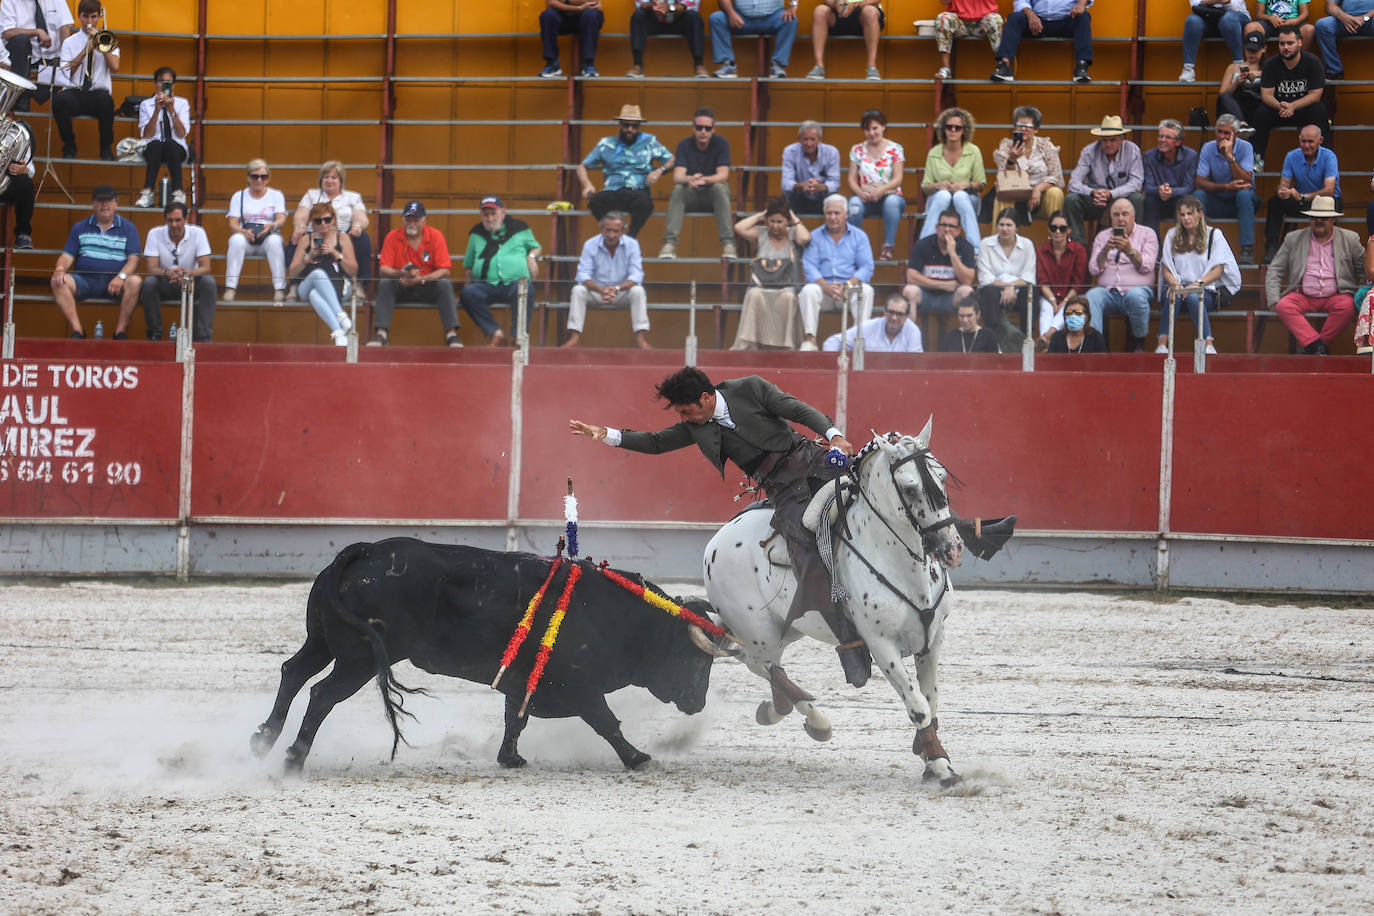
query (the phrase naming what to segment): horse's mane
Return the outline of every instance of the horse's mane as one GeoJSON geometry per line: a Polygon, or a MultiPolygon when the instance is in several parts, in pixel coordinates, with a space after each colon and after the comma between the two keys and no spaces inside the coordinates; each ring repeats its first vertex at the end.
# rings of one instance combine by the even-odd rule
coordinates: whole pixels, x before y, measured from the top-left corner
{"type": "MultiPolygon", "coordinates": [[[[933,508],[941,509],[948,505],[947,488],[962,489],[964,485],[962,481],[930,452],[927,446],[923,459],[914,461],[922,482],[922,485],[933,508]],[[944,470],[946,475],[946,487],[942,488],[934,476],[932,465],[938,466],[944,470]]],[[[857,480],[858,473],[864,462],[880,450],[880,440],[884,440],[891,445],[895,445],[905,439],[916,445],[916,437],[892,431],[877,435],[856,454],[851,464],[852,472],[857,480]]]]}

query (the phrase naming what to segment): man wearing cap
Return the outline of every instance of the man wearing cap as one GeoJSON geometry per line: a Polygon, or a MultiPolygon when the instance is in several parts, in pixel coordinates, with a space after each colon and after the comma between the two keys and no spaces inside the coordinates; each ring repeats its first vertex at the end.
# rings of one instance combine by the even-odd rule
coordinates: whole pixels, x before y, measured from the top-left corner
{"type": "Polygon", "coordinates": [[[1295,218],[1310,207],[1317,196],[1333,197],[1335,210],[1342,210],[1342,197],[1339,179],[1339,166],[1335,153],[1323,146],[1320,129],[1313,125],[1306,125],[1298,132],[1299,148],[1290,151],[1283,161],[1280,183],[1275,196],[1269,199],[1266,222],[1266,250],[1270,257],[1277,251],[1285,220],[1295,218]]]}
{"type": "Polygon", "coordinates": [[[650,325],[643,282],[644,276],[641,250],[635,238],[624,235],[625,214],[613,211],[600,218],[600,233],[588,239],[583,246],[571,296],[566,338],[562,347],[575,347],[579,344],[588,306],[594,304],[601,307],[629,307],[636,344],[640,349],[651,349],[647,336],[650,325]]]}
{"type": "Polygon", "coordinates": [[[653,134],[642,132],[644,121],[638,105],[623,105],[617,120],[619,130],[617,135],[601,138],[577,169],[577,177],[591,213],[599,222],[609,211],[629,212],[630,220],[627,234],[634,239],[654,210],[654,202],[648,188],[673,168],[673,157],[667,149],[653,134]],[[605,188],[598,192],[589,177],[589,169],[601,168],[605,176],[605,188]]]}
{"type": "Polygon", "coordinates": [[[443,233],[427,225],[425,205],[413,199],[402,210],[403,227],[388,232],[381,251],[379,270],[380,277],[374,311],[374,334],[366,346],[386,346],[389,341],[389,330],[396,302],[418,302],[436,305],[445,331],[445,344],[450,347],[461,347],[457,309],[451,282],[451,258],[443,233]]]}
{"type": "Polygon", "coordinates": [[[1255,216],[1260,200],[1255,190],[1255,155],[1250,142],[1238,137],[1239,121],[1232,115],[1227,114],[1218,118],[1215,129],[1216,138],[1203,145],[1198,157],[1195,195],[1203,205],[1205,216],[1212,218],[1237,218],[1241,250],[1239,260],[1246,263],[1254,263],[1254,232],[1255,216]]]}
{"type": "Polygon", "coordinates": [[[1265,34],[1259,30],[1246,33],[1242,43],[1244,58],[1230,65],[1223,76],[1220,92],[1217,97],[1216,112],[1218,116],[1229,113],[1241,119],[1243,136],[1247,137],[1254,132],[1250,126],[1259,110],[1264,104],[1261,95],[1260,83],[1266,44],[1265,34]]]}
{"type": "Polygon", "coordinates": [[[538,259],[541,249],[529,226],[519,219],[507,216],[502,199],[488,195],[480,201],[480,221],[471,229],[464,258],[465,281],[460,294],[461,305],[488,338],[491,345],[498,346],[506,343],[506,335],[492,317],[491,305],[499,303],[510,306],[512,334],[518,334],[516,311],[520,279],[533,281],[538,275],[538,259]]]}
{"type": "Polygon", "coordinates": [[[736,254],[733,238],[733,220],[729,187],[730,169],[730,145],[716,130],[713,109],[702,107],[693,114],[693,134],[678,143],[674,156],[673,187],[668,210],[663,245],[658,257],[668,259],[676,257],[676,247],[686,212],[713,212],[722,248],[721,258],[734,258],[736,254]]]}
{"type": "Polygon", "coordinates": [[[147,277],[142,286],[141,299],[149,340],[162,340],[161,302],[171,300],[180,303],[183,286],[190,286],[193,292],[192,306],[193,312],[192,327],[188,329],[196,343],[211,341],[217,294],[217,287],[212,273],[210,244],[204,228],[186,222],[186,203],[171,200],[164,209],[165,226],[155,227],[149,231],[144,247],[147,277]]]}
{"type": "Polygon", "coordinates": [[[1364,265],[1364,248],[1356,232],[1334,226],[1336,218],[1343,215],[1331,197],[1317,195],[1308,209],[1301,212],[1311,220],[1309,228],[1290,232],[1284,239],[1266,274],[1266,298],[1305,354],[1329,354],[1329,346],[1355,319],[1353,294],[1360,284],[1364,265]],[[1326,312],[1327,316],[1320,331],[1315,330],[1304,315],[1308,312],[1326,312]]]}
{"type": "Polygon", "coordinates": [[[99,185],[92,192],[93,215],[73,225],[51,278],[51,285],[56,303],[72,330],[71,338],[86,338],[76,308],[76,302],[94,298],[110,297],[119,301],[120,308],[113,336],[117,340],[127,339],[127,328],[133,311],[139,300],[142,279],[135,273],[140,249],[140,239],[135,225],[117,215],[117,193],[110,185],[99,185]]]}
{"type": "Polygon", "coordinates": [[[1088,219],[1101,220],[1114,200],[1127,197],[1135,208],[1136,222],[1142,222],[1144,199],[1142,191],[1144,176],[1142,152],[1135,143],[1125,139],[1126,133],[1121,116],[1109,115],[1103,118],[1101,126],[1090,131],[1098,140],[1089,144],[1083,149],[1069,182],[1064,209],[1070,224],[1070,238],[1080,244],[1086,244],[1086,223],[1088,219]]]}

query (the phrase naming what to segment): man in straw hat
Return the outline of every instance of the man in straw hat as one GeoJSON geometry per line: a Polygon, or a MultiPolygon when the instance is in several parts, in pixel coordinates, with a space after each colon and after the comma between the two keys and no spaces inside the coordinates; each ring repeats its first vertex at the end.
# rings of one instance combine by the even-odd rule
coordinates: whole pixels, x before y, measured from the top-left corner
{"type": "Polygon", "coordinates": [[[1128,198],[1136,210],[1136,222],[1143,222],[1143,160],[1140,148],[1133,142],[1125,139],[1127,132],[1119,115],[1109,115],[1102,118],[1101,126],[1090,131],[1098,139],[1083,149],[1069,182],[1064,208],[1070,223],[1070,239],[1085,245],[1087,219],[1100,220],[1117,198],[1128,198]]]}
{"type": "Polygon", "coordinates": [[[1353,297],[1363,272],[1364,249],[1356,232],[1334,226],[1336,218],[1342,216],[1331,196],[1318,195],[1301,215],[1310,217],[1310,228],[1289,232],[1268,269],[1266,280],[1266,298],[1305,354],[1328,354],[1330,344],[1354,321],[1355,311],[1353,297]],[[1315,330],[1305,316],[1306,312],[1326,312],[1327,316],[1320,331],[1315,330]]]}
{"type": "Polygon", "coordinates": [[[616,119],[619,127],[618,134],[601,139],[578,167],[577,172],[583,195],[592,214],[598,221],[606,214],[613,211],[629,212],[631,221],[626,234],[635,238],[655,208],[649,187],[673,168],[673,155],[653,134],[642,132],[644,121],[639,106],[625,104],[616,119]],[[601,168],[605,175],[605,187],[599,193],[589,178],[589,169],[601,168]]]}

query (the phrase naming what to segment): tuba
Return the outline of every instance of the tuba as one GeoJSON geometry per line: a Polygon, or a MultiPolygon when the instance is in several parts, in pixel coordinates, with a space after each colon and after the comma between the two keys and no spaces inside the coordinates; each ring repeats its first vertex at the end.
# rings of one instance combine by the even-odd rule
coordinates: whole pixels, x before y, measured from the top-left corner
{"type": "Polygon", "coordinates": [[[0,69],[0,194],[7,190],[11,179],[8,168],[12,162],[29,162],[32,155],[32,137],[26,126],[8,116],[24,92],[38,88],[34,83],[7,70],[0,69]]]}

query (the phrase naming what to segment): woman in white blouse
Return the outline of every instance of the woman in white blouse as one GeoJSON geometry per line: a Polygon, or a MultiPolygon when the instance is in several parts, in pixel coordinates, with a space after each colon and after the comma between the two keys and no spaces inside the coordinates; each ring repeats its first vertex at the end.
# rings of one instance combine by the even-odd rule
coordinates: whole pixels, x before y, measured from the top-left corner
{"type": "Polygon", "coordinates": [[[357,259],[359,279],[369,279],[372,250],[368,233],[369,219],[363,199],[357,192],[345,190],[346,170],[339,160],[330,160],[323,163],[318,172],[318,186],[307,191],[302,198],[293,216],[293,231],[290,242],[292,248],[311,231],[309,216],[310,209],[317,203],[326,202],[333,207],[338,231],[349,236],[357,259]]]}
{"type": "Polygon", "coordinates": [[[1006,207],[998,214],[996,222],[997,233],[982,240],[977,254],[978,296],[985,326],[997,335],[1003,353],[1019,352],[1024,334],[1009,320],[1008,313],[1013,311],[1024,316],[1036,281],[1036,252],[1032,241],[1018,234],[1015,210],[1006,207]]]}
{"type": "Polygon", "coordinates": [[[274,304],[284,303],[286,283],[286,264],[283,241],[280,232],[287,218],[285,199],[281,191],[269,187],[270,170],[266,161],[258,157],[247,164],[248,187],[235,193],[230,202],[227,218],[231,231],[227,247],[224,301],[232,301],[235,296],[245,257],[250,254],[267,258],[274,290],[274,304]]]}
{"type": "Polygon", "coordinates": [[[157,69],[153,77],[157,92],[139,105],[139,136],[147,141],[143,153],[146,164],[144,185],[135,204],[140,209],[154,206],[154,186],[160,169],[164,164],[168,171],[172,202],[187,204],[187,198],[183,188],[182,166],[188,157],[187,139],[190,126],[190,107],[187,99],[172,92],[177,75],[172,68],[164,66],[157,69]]]}
{"type": "MultiPolygon", "coordinates": [[[[1241,279],[1237,262],[1222,232],[1208,225],[1199,198],[1189,195],[1180,198],[1176,206],[1177,223],[1166,235],[1162,246],[1161,281],[1167,292],[1174,294],[1176,315],[1189,314],[1201,333],[1208,355],[1216,352],[1207,313],[1219,308],[1223,291],[1233,293],[1240,287],[1241,279]],[[1198,293],[1177,294],[1179,288],[1195,285],[1202,287],[1203,307],[1200,311],[1198,293]]],[[[1169,335],[1160,333],[1156,353],[1169,353],[1169,335]]],[[[1166,308],[1161,310],[1161,331],[1167,330],[1168,317],[1166,308]]]]}

